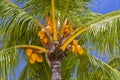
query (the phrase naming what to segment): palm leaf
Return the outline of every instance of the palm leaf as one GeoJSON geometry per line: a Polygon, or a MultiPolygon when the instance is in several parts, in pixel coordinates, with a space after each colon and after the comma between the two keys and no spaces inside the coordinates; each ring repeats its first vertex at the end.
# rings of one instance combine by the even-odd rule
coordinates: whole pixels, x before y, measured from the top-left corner
{"type": "MultiPolygon", "coordinates": [[[[68,17],[71,12],[76,12],[80,11],[81,12],[87,9],[86,3],[90,1],[91,0],[74,0],[76,1],[68,0],[55,0],[55,9],[56,15],[57,17],[55,18],[59,18],[61,22],[61,25],[67,16],[68,17]]],[[[23,4],[22,7],[23,9],[33,16],[37,17],[35,18],[39,20],[43,18],[45,18],[43,17],[47,14],[51,14],[51,1],[49,0],[36,0],[38,1],[34,0],[31,1],[27,0],[16,0],[17,4],[23,4]]]]}
{"type": "Polygon", "coordinates": [[[76,79],[79,80],[107,80],[105,79],[110,80],[116,80],[120,78],[120,72],[113,68],[107,64],[103,62],[95,57],[89,54],[88,54],[85,52],[86,53],[80,56],[79,57],[80,60],[78,62],[78,66],[76,68],[77,72],[76,70],[77,73],[74,78],[76,80],[76,79]]]}
{"type": "Polygon", "coordinates": [[[27,71],[29,67],[29,64],[26,64],[24,68],[21,73],[20,72],[19,79],[17,80],[24,80],[25,78],[25,74],[29,71],[27,71]]]}
{"type": "Polygon", "coordinates": [[[114,59],[113,59],[107,64],[114,68],[119,67],[120,67],[120,58],[116,58],[114,59]]]}
{"type": "Polygon", "coordinates": [[[2,23],[0,27],[1,27],[1,32],[2,36],[1,41],[2,42],[6,43],[3,45],[4,47],[7,46],[12,46],[14,43],[14,45],[17,44],[28,44],[28,43],[30,44],[34,42],[36,42],[36,45],[39,41],[39,38],[38,40],[36,33],[37,35],[38,30],[40,29],[40,25],[38,21],[37,21],[31,16],[23,10],[19,8],[19,7],[12,3],[7,0],[3,0],[0,4],[0,8],[1,12],[0,14],[3,16],[1,16],[2,20],[1,19],[2,23]],[[4,36],[4,41],[3,39],[4,36]],[[13,43],[10,42],[15,42],[13,43]]]}
{"type": "MultiPolygon", "coordinates": [[[[15,48],[11,49],[8,48],[15,45],[24,44],[35,44],[40,45],[39,40],[36,34],[40,28],[40,23],[33,18],[36,17],[40,16],[44,17],[44,15],[50,13],[51,15],[51,5],[49,0],[25,0],[26,4],[25,2],[24,10],[20,8],[8,0],[1,0],[0,7],[0,16],[1,20],[0,25],[1,23],[0,29],[1,27],[0,34],[0,38],[2,46],[3,46],[0,54],[1,60],[0,68],[2,72],[0,74],[0,78],[4,80],[6,77],[6,80],[7,80],[11,68],[13,68],[13,65],[16,65],[18,57],[14,55],[16,55],[16,50],[14,49],[15,48]],[[6,66],[10,64],[10,67],[6,66]],[[14,59],[13,55],[14,56],[16,57],[14,59]],[[12,51],[10,52],[8,51],[10,50],[12,51]],[[44,6],[40,6],[43,5],[44,3],[44,6]],[[15,60],[12,62],[10,61],[15,60]],[[11,53],[12,52],[14,52],[15,53],[11,53]],[[8,54],[8,53],[9,53],[12,55],[8,54]]],[[[117,52],[119,52],[119,43],[118,45],[120,38],[119,34],[120,32],[120,26],[119,28],[120,22],[120,14],[119,16],[120,11],[118,11],[108,14],[102,16],[101,14],[98,18],[98,19],[93,20],[87,23],[86,22],[92,19],[91,18],[83,22],[84,18],[87,19],[83,16],[83,20],[80,21],[81,24],[85,24],[83,28],[87,26],[91,26],[91,27],[86,33],[82,34],[79,37],[87,39],[85,42],[89,41],[94,44],[94,47],[98,48],[95,50],[101,50],[104,52],[108,52],[112,53],[116,51],[117,52]],[[112,37],[115,40],[111,40],[112,37]],[[83,36],[85,35],[90,35],[88,36],[83,36]]],[[[97,76],[95,75],[98,74],[97,77],[100,77],[100,79],[104,79],[117,80],[120,78],[119,72],[115,69],[94,57],[88,54],[83,55],[78,58],[78,56],[74,55],[74,56],[70,54],[63,62],[62,65],[62,79],[70,79],[74,76],[72,75],[77,75],[77,78],[85,80],[97,78],[93,76],[97,76]]],[[[50,78],[50,69],[46,61],[42,62],[44,63],[36,63],[33,65],[27,63],[19,79],[22,80],[26,80],[31,79],[36,80],[49,80],[50,78]],[[25,74],[27,75],[22,75],[25,74]]],[[[69,0],[63,0],[61,1],[55,0],[55,4],[56,13],[62,13],[65,15],[60,16],[61,22],[62,23],[66,17],[70,16],[69,12],[78,11],[82,12],[86,8],[85,3],[89,1],[90,0],[80,0],[82,1],[76,0],[75,1],[69,0]],[[64,1],[68,5],[63,5],[64,1]],[[61,9],[65,8],[64,9],[64,10],[61,9]],[[73,4],[68,4],[71,3],[73,4]]],[[[58,16],[59,18],[59,14],[55,14],[58,16]]],[[[42,18],[38,18],[39,21],[42,18]]],[[[21,0],[16,0],[19,1],[21,0]]]]}
{"type": "Polygon", "coordinates": [[[30,80],[28,79],[33,80],[45,80],[43,79],[48,80],[52,79],[50,77],[50,68],[45,60],[43,61],[45,62],[39,63],[36,62],[35,64],[30,64],[28,61],[27,63],[23,70],[22,71],[19,77],[19,80],[30,80]]]}
{"type": "Polygon", "coordinates": [[[10,74],[14,75],[15,69],[17,67],[18,63],[18,57],[19,59],[18,55],[19,57],[18,51],[14,48],[12,47],[7,49],[1,50],[0,51],[0,79],[3,80],[7,80],[9,75],[10,74]]]}
{"type": "MultiPolygon", "coordinates": [[[[44,80],[42,79],[48,80],[52,79],[50,77],[50,68],[46,62],[46,61],[42,63],[36,63],[33,65],[32,65],[28,63],[26,65],[22,71],[20,75],[19,80],[26,80],[30,79],[35,80],[35,79],[40,80],[44,80]]],[[[75,68],[76,68],[76,65],[79,59],[80,58],[76,55],[69,53],[68,54],[68,55],[66,59],[62,62],[61,73],[62,71],[62,79],[66,80],[67,79],[71,79],[73,77],[75,68]]]]}
{"type": "Polygon", "coordinates": [[[79,59],[78,55],[73,54],[75,53],[70,53],[70,51],[67,55],[67,58],[62,62],[61,71],[62,76],[62,80],[65,80],[69,79],[70,80],[75,74],[75,70],[78,63],[79,59]]]}
{"type": "Polygon", "coordinates": [[[102,78],[105,79],[103,78],[107,79],[105,78],[112,80],[116,80],[120,78],[120,72],[110,66],[98,59],[93,56],[92,56],[88,54],[88,57],[90,61],[94,66],[95,67],[97,68],[97,71],[103,72],[99,74],[101,74],[100,78],[101,77],[102,78]],[[103,76],[104,77],[102,77],[102,76],[103,76]]]}
{"type": "Polygon", "coordinates": [[[120,22],[120,11],[115,11],[110,13],[109,13],[105,15],[99,17],[89,22],[84,24],[84,26],[90,26],[89,31],[88,29],[84,35],[83,33],[83,37],[85,35],[89,35],[87,36],[86,36],[89,42],[89,44],[94,45],[94,49],[98,51],[98,52],[105,53],[105,52],[110,53],[113,55],[116,54],[118,54],[117,57],[119,54],[119,50],[120,46],[119,45],[120,37],[119,33],[120,35],[120,26],[119,28],[120,22]]]}

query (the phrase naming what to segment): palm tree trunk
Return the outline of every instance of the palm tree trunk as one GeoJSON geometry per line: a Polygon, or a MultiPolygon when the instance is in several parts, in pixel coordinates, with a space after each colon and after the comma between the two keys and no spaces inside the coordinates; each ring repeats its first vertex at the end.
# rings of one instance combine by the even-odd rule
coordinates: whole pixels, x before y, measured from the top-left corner
{"type": "Polygon", "coordinates": [[[61,80],[61,61],[52,61],[51,64],[51,80],[61,80]]]}

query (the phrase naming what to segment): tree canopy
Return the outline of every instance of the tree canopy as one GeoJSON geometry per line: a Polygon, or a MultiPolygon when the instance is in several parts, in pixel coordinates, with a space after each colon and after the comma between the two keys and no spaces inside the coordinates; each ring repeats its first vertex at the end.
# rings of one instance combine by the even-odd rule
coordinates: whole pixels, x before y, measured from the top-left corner
{"type": "Polygon", "coordinates": [[[63,50],[63,52],[66,51],[67,55],[67,57],[63,60],[61,70],[62,76],[62,80],[68,79],[72,79],[72,78],[80,80],[92,80],[94,79],[99,80],[103,79],[118,80],[120,77],[120,73],[116,68],[115,70],[116,65],[119,65],[119,61],[120,39],[120,11],[114,11],[110,13],[104,15],[91,12],[88,8],[86,3],[90,1],[91,0],[35,0],[16,0],[16,2],[13,2],[9,0],[0,0],[0,42],[1,46],[0,51],[0,79],[4,80],[8,80],[8,77],[10,73],[14,72],[15,67],[18,65],[18,61],[20,54],[19,54],[21,50],[24,50],[24,54],[26,49],[31,48],[31,49],[35,49],[35,51],[43,51],[41,52],[43,53],[39,52],[43,57],[43,62],[39,64],[39,61],[34,64],[29,63],[29,58],[25,53],[24,56],[26,60],[26,65],[20,75],[19,80],[28,80],[28,79],[32,80],[38,79],[43,80],[50,80],[50,68],[48,63],[47,62],[46,57],[46,53],[51,46],[43,45],[44,44],[40,41],[40,37],[38,37],[38,33],[43,29],[49,38],[49,41],[53,41],[55,44],[58,39],[59,41],[60,35],[57,33],[63,28],[65,28],[63,26],[67,24],[72,27],[71,35],[66,37],[66,35],[62,41],[63,41],[59,48],[63,50]],[[112,61],[108,64],[105,63],[94,56],[90,54],[90,50],[95,50],[99,52],[99,53],[106,54],[109,56],[113,56],[112,61]],[[75,40],[78,40],[78,43],[84,51],[82,55],[78,54],[75,54],[75,52],[69,49],[69,44],[75,40]],[[53,31],[53,33],[50,33],[46,26],[49,24],[49,17],[51,20],[53,31]],[[116,58],[117,56],[117,59],[113,59],[116,58]]]}

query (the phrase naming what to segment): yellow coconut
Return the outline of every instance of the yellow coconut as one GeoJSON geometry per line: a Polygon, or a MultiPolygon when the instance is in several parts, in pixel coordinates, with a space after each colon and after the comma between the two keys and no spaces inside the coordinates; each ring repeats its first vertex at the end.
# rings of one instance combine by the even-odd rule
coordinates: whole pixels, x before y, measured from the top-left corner
{"type": "Polygon", "coordinates": [[[78,54],[82,55],[84,51],[83,48],[79,45],[77,45],[77,50],[78,54]]]}
{"type": "Polygon", "coordinates": [[[35,60],[31,58],[29,60],[31,64],[34,64],[35,62],[35,60]]]}
{"type": "Polygon", "coordinates": [[[43,44],[47,44],[48,42],[48,38],[46,37],[44,38],[43,38],[42,42],[43,40],[43,44]]]}
{"type": "Polygon", "coordinates": [[[70,30],[68,28],[64,30],[66,34],[70,33],[70,30]]]}
{"type": "Polygon", "coordinates": [[[39,35],[40,39],[43,39],[46,35],[45,31],[44,30],[43,28],[42,30],[38,32],[38,37],[39,35]]]}
{"type": "Polygon", "coordinates": [[[73,40],[72,44],[76,46],[77,46],[78,42],[77,40],[73,40]]]}
{"type": "Polygon", "coordinates": [[[36,60],[38,56],[36,53],[33,53],[31,56],[32,59],[36,60]]]}
{"type": "Polygon", "coordinates": [[[42,55],[39,55],[36,60],[38,62],[43,62],[43,58],[42,55]]]}
{"type": "Polygon", "coordinates": [[[30,56],[32,53],[33,52],[32,49],[27,49],[26,52],[27,56],[30,56]]]}
{"type": "Polygon", "coordinates": [[[69,35],[70,31],[69,29],[64,29],[60,31],[60,35],[61,35],[65,37],[67,36],[68,33],[69,35]]]}
{"type": "Polygon", "coordinates": [[[67,25],[64,27],[70,30],[71,27],[68,25],[67,25]]]}
{"type": "Polygon", "coordinates": [[[76,47],[73,45],[71,46],[72,52],[76,52],[76,47]]]}
{"type": "Polygon", "coordinates": [[[60,32],[60,36],[61,34],[63,37],[64,33],[64,30],[61,30],[60,32]]]}

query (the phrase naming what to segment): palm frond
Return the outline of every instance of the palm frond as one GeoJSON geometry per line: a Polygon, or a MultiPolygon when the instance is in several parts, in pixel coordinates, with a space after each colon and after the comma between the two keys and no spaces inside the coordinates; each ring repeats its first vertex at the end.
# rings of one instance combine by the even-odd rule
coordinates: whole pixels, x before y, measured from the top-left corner
{"type": "Polygon", "coordinates": [[[76,73],[76,75],[75,79],[82,80],[89,80],[87,79],[91,76],[89,76],[90,72],[90,68],[92,68],[93,67],[89,60],[88,56],[84,54],[81,56],[79,56],[80,61],[79,61],[76,73]]]}
{"type": "Polygon", "coordinates": [[[116,58],[114,59],[113,59],[107,64],[114,68],[119,67],[120,67],[120,58],[116,58]]]}
{"type": "Polygon", "coordinates": [[[20,72],[19,79],[17,80],[24,80],[25,79],[25,75],[27,72],[28,67],[29,69],[29,64],[26,64],[24,68],[23,70],[22,68],[21,74],[20,72]]]}
{"type": "MultiPolygon", "coordinates": [[[[102,16],[102,14],[95,13],[90,11],[90,10],[87,9],[81,12],[79,9],[76,13],[76,11],[71,12],[69,16],[69,19],[70,17],[73,23],[73,25],[74,27],[73,26],[74,29],[80,26],[81,25],[83,25],[88,22],[92,20],[96,20],[94,19],[98,18],[102,16]],[[75,15],[77,16],[74,16],[75,15]]],[[[82,29],[82,26],[81,27],[82,29]]]]}
{"type": "Polygon", "coordinates": [[[3,80],[8,80],[9,75],[12,74],[14,76],[15,76],[14,73],[16,71],[14,71],[18,64],[18,57],[19,59],[18,55],[19,57],[18,51],[14,48],[12,47],[8,49],[0,50],[0,79],[3,80]]]}
{"type": "Polygon", "coordinates": [[[95,50],[99,51],[97,52],[106,53],[104,52],[111,53],[113,55],[118,53],[119,52],[120,44],[119,46],[120,41],[119,43],[120,39],[120,34],[119,36],[120,32],[120,11],[118,10],[119,11],[115,11],[99,17],[97,18],[96,19],[84,24],[84,26],[88,26],[92,27],[88,29],[90,30],[87,30],[85,34],[89,36],[87,36],[89,39],[89,44],[95,45],[94,46],[95,50]]]}
{"type": "Polygon", "coordinates": [[[93,56],[89,54],[88,53],[88,57],[90,61],[90,63],[92,63],[95,68],[96,66],[96,70],[99,72],[100,71],[102,73],[99,73],[100,75],[101,78],[105,79],[116,80],[120,78],[120,72],[113,68],[107,64],[98,59],[93,56]],[[102,77],[102,76],[103,76],[104,77],[102,77]]]}
{"type": "MultiPolygon", "coordinates": [[[[48,80],[52,79],[50,77],[50,71],[51,73],[50,68],[48,65],[46,61],[42,62],[44,63],[36,63],[32,65],[28,63],[26,65],[24,68],[21,72],[20,77],[19,75],[19,80],[29,80],[27,79],[34,80],[45,80],[43,79],[48,80]]],[[[75,68],[76,68],[76,64],[79,64],[77,62],[79,59],[78,55],[73,55],[75,54],[68,53],[68,55],[66,59],[62,62],[61,73],[62,71],[62,79],[66,80],[67,79],[71,79],[73,77],[75,68]]]]}
{"type": "Polygon", "coordinates": [[[8,0],[2,0],[0,3],[0,20],[1,18],[0,27],[0,43],[2,47],[0,53],[0,59],[1,59],[0,63],[0,67],[1,71],[0,76],[1,80],[7,80],[8,77],[10,73],[15,72],[12,70],[15,70],[15,66],[16,66],[18,62],[17,58],[18,59],[19,54],[17,54],[17,50],[13,47],[11,49],[11,46],[19,45],[20,44],[34,44],[32,43],[39,45],[40,45],[39,40],[36,34],[37,34],[37,33],[40,28],[39,22],[37,21],[31,16],[23,10],[21,9],[17,6],[8,0]]]}
{"type": "Polygon", "coordinates": [[[107,80],[105,79],[110,80],[116,80],[120,78],[120,72],[113,68],[107,64],[98,59],[93,56],[89,54],[85,54],[81,56],[80,57],[80,61],[78,65],[77,74],[77,79],[80,80],[107,80]]]}
{"type": "Polygon", "coordinates": [[[50,80],[51,79],[50,76],[50,68],[45,60],[43,60],[45,61],[41,63],[37,63],[33,64],[27,63],[23,70],[22,71],[20,75],[18,80],[30,80],[28,79],[33,80],[50,80]]]}
{"type": "MultiPolygon", "coordinates": [[[[50,12],[51,8],[51,0],[39,0],[35,1],[37,0],[33,0],[29,1],[31,0],[26,0],[25,2],[26,4],[21,7],[30,14],[34,16],[38,16],[36,17],[40,19],[42,17],[43,19],[43,15],[44,16],[49,13],[47,12],[50,12]]],[[[22,0],[15,0],[19,3],[21,3],[25,0],[20,1],[22,0]]]]}
{"type": "Polygon", "coordinates": [[[79,61],[79,58],[77,54],[76,55],[73,53],[71,53],[69,52],[66,59],[62,62],[61,72],[62,74],[62,80],[64,80],[69,79],[70,80],[73,76],[74,78],[75,73],[75,70],[79,61]]]}
{"type": "MultiPolygon", "coordinates": [[[[22,8],[26,11],[33,16],[36,16],[37,19],[40,19],[44,17],[42,16],[46,16],[45,15],[50,13],[51,15],[51,0],[36,0],[38,1],[34,0],[30,0],[32,1],[26,0],[16,0],[17,2],[17,3],[21,4],[19,3],[23,4],[22,8]]],[[[85,11],[83,10],[87,9],[86,3],[92,0],[74,0],[76,1],[68,0],[55,0],[55,5],[56,15],[59,16],[60,16],[61,22],[65,20],[63,19],[67,18],[65,17],[68,16],[71,11],[76,11],[77,13],[78,9],[81,11],[85,11]]]]}
{"type": "Polygon", "coordinates": [[[39,40],[37,36],[37,33],[40,28],[40,25],[38,21],[37,21],[31,16],[23,10],[21,9],[17,6],[8,0],[3,0],[0,4],[1,23],[2,22],[0,25],[1,30],[0,31],[2,35],[1,38],[1,42],[6,44],[3,45],[4,47],[9,46],[10,46],[14,44],[14,45],[17,44],[30,44],[36,42],[37,45],[39,42],[39,40]]]}

